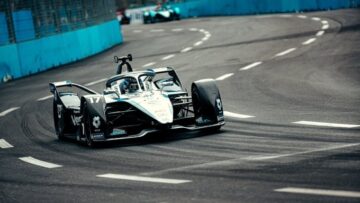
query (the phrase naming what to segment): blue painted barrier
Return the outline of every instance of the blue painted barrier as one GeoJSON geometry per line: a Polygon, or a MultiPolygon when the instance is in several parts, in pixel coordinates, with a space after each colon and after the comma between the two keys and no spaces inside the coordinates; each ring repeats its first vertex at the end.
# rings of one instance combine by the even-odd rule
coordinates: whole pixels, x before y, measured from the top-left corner
{"type": "Polygon", "coordinates": [[[9,37],[8,33],[6,20],[5,13],[1,12],[0,13],[0,45],[3,44],[7,44],[9,41],[9,37]]]}
{"type": "Polygon", "coordinates": [[[32,12],[29,10],[22,10],[20,11],[16,11],[12,13],[13,20],[14,24],[15,36],[17,42],[25,41],[26,40],[30,40],[35,38],[35,33],[33,21],[32,12]]]}
{"type": "Polygon", "coordinates": [[[275,13],[294,12],[307,11],[324,10],[345,8],[356,7],[360,7],[360,0],[188,0],[181,3],[171,3],[175,7],[179,7],[183,18],[191,17],[204,16],[234,15],[262,14],[263,13],[275,13]]]}
{"type": "Polygon", "coordinates": [[[73,62],[100,52],[122,42],[123,40],[119,24],[117,20],[114,20],[104,23],[81,29],[75,31],[67,32],[43,38],[25,41],[19,43],[0,46],[0,81],[5,76],[1,74],[10,74],[13,78],[17,78],[32,74],[57,66],[68,63],[73,62]],[[2,73],[6,70],[11,72],[9,73],[2,73]]]}

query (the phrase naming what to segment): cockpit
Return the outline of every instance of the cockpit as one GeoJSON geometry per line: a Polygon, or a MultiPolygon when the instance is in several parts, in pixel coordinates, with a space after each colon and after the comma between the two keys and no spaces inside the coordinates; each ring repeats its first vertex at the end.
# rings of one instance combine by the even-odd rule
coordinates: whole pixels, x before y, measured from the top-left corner
{"type": "Polygon", "coordinates": [[[134,72],[130,74],[126,75],[118,75],[111,78],[107,81],[106,85],[108,91],[116,93],[119,96],[123,95],[130,96],[134,96],[142,92],[150,92],[154,90],[161,90],[165,92],[172,92],[181,91],[181,84],[176,75],[173,71],[168,71],[157,73],[153,71],[145,71],[143,72],[134,72]]]}
{"type": "Polygon", "coordinates": [[[133,77],[125,77],[118,80],[116,85],[118,85],[118,88],[120,92],[120,94],[136,93],[139,89],[138,81],[133,77]]]}

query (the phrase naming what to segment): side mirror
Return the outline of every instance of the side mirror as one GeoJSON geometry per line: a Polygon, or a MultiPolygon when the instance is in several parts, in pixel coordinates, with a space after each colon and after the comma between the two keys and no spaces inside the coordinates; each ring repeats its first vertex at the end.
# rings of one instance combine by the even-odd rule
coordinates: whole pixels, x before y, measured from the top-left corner
{"type": "Polygon", "coordinates": [[[114,56],[114,62],[117,63],[118,63],[119,59],[117,56],[114,56]]]}
{"type": "Polygon", "coordinates": [[[128,57],[129,61],[132,61],[132,55],[130,54],[128,54],[128,57]]]}

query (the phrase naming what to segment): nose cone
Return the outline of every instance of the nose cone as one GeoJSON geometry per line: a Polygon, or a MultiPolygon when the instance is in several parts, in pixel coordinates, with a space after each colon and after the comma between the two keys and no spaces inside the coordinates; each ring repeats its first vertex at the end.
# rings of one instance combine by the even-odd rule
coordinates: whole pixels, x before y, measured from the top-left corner
{"type": "Polygon", "coordinates": [[[173,108],[171,102],[169,98],[165,97],[161,94],[152,94],[154,95],[149,95],[132,99],[128,102],[130,103],[157,121],[162,124],[172,123],[173,121],[173,108]]]}

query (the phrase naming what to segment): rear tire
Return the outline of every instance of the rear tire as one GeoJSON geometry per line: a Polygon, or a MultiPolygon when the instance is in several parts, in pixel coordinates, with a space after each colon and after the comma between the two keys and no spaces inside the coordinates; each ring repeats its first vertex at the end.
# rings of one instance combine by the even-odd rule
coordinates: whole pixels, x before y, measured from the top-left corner
{"type": "Polygon", "coordinates": [[[176,15],[175,18],[175,20],[179,21],[180,19],[181,21],[180,15],[176,15]]]}

